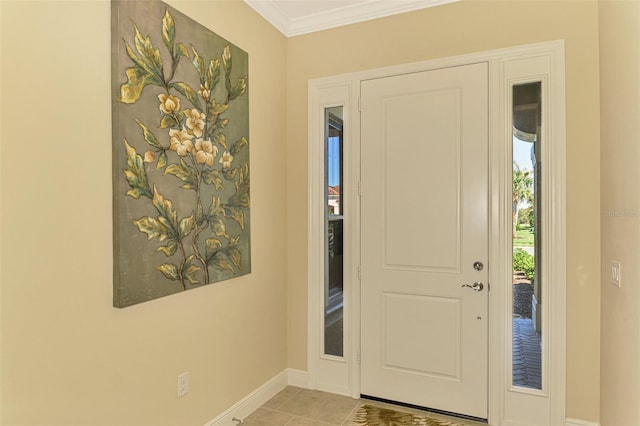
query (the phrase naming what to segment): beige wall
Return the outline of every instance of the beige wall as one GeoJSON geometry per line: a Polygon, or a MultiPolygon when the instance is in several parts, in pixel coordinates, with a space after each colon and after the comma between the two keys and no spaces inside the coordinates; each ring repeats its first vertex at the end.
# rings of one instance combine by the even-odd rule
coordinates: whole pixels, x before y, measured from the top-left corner
{"type": "Polygon", "coordinates": [[[638,285],[640,281],[640,36],[640,2],[599,1],[601,127],[602,267],[601,385],[601,425],[606,426],[640,424],[640,316],[639,312],[640,292],[638,285]],[[610,284],[609,263],[612,259],[622,263],[622,288],[617,288],[610,284]]]}
{"type": "Polygon", "coordinates": [[[251,170],[252,178],[252,274],[243,277],[123,309],[112,308],[110,25],[110,1],[56,1],[3,1],[1,5],[1,231],[2,424],[116,424],[120,425],[203,424],[286,368],[286,322],[285,183],[285,142],[282,134],[286,124],[286,39],[240,0],[207,2],[171,0],[171,4],[250,53],[251,170]],[[176,376],[183,371],[190,371],[190,395],[176,399],[176,376]]]}
{"type": "Polygon", "coordinates": [[[293,38],[288,42],[287,145],[287,185],[289,314],[288,353],[289,367],[306,369],[306,287],[307,147],[307,83],[309,79],[380,67],[549,40],[564,39],[566,43],[567,148],[567,358],[567,416],[598,422],[599,412],[600,275],[599,108],[597,2],[487,1],[464,1],[457,3],[293,38]]]}

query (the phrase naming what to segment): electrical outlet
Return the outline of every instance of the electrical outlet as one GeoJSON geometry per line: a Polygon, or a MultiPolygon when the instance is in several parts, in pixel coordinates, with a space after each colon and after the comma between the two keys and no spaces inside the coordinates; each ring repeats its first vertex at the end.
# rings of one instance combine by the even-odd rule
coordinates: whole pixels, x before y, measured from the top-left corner
{"type": "Polygon", "coordinates": [[[620,262],[615,261],[611,261],[610,264],[610,276],[611,274],[610,280],[611,284],[612,284],[618,287],[621,287],[621,266],[620,262]]]}
{"type": "Polygon", "coordinates": [[[189,372],[185,372],[178,375],[177,384],[177,394],[178,398],[180,398],[186,395],[189,391],[189,372]]]}

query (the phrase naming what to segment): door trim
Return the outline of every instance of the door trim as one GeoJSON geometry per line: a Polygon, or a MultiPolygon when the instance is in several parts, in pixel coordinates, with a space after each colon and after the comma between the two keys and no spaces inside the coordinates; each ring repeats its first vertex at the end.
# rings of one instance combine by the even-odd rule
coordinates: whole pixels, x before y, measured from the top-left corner
{"type": "Polygon", "coordinates": [[[360,120],[358,108],[361,80],[484,62],[489,64],[489,198],[490,235],[489,248],[491,293],[489,299],[489,378],[488,401],[489,423],[495,425],[541,424],[565,424],[565,411],[566,371],[566,245],[565,100],[564,41],[560,40],[377,69],[312,80],[308,84],[308,306],[307,363],[309,388],[360,397],[360,284],[358,280],[358,269],[360,256],[358,183],[360,158],[360,120]],[[510,326],[505,319],[511,310],[511,266],[506,260],[511,248],[511,203],[510,198],[511,154],[511,129],[506,127],[509,122],[509,90],[514,79],[524,80],[544,77],[547,83],[548,139],[546,177],[549,183],[546,194],[547,233],[554,238],[547,238],[546,281],[555,283],[547,289],[546,310],[547,320],[546,343],[553,351],[547,350],[547,385],[544,392],[532,392],[511,386],[509,373],[511,366],[510,326]],[[345,255],[344,304],[345,344],[344,357],[339,360],[320,355],[322,289],[323,283],[323,193],[323,118],[324,108],[338,105],[344,106],[345,120],[344,136],[345,144],[345,212],[344,251],[345,255]],[[518,64],[536,64],[533,71],[518,71],[518,64]],[[543,422],[536,414],[542,404],[545,408],[543,422]]]}

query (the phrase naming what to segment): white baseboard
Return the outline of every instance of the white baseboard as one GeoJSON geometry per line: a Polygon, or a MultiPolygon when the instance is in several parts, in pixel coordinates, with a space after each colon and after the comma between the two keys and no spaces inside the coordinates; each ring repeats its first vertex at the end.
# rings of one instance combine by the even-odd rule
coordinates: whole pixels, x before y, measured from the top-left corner
{"type": "Polygon", "coordinates": [[[308,375],[306,371],[299,370],[293,369],[289,369],[285,371],[287,371],[288,377],[288,385],[307,389],[309,386],[308,379],[308,375]]]}
{"type": "Polygon", "coordinates": [[[579,419],[567,418],[566,421],[565,426],[599,426],[601,425],[597,422],[588,421],[579,419]]]}
{"type": "Polygon", "coordinates": [[[219,415],[206,423],[205,426],[237,426],[238,423],[233,421],[233,418],[244,419],[278,393],[288,385],[305,388],[308,388],[307,372],[291,369],[286,369],[278,374],[219,415]]]}

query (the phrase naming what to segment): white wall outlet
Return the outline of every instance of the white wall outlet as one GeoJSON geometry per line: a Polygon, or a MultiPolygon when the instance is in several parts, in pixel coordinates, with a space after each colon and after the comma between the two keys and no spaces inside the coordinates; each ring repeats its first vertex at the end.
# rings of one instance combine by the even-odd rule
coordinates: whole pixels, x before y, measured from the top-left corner
{"type": "Polygon", "coordinates": [[[620,262],[615,261],[611,261],[610,264],[610,283],[618,287],[621,287],[621,266],[620,262]]]}
{"type": "Polygon", "coordinates": [[[177,394],[178,398],[180,398],[186,395],[189,391],[189,372],[185,372],[178,375],[177,384],[177,394]]]}

